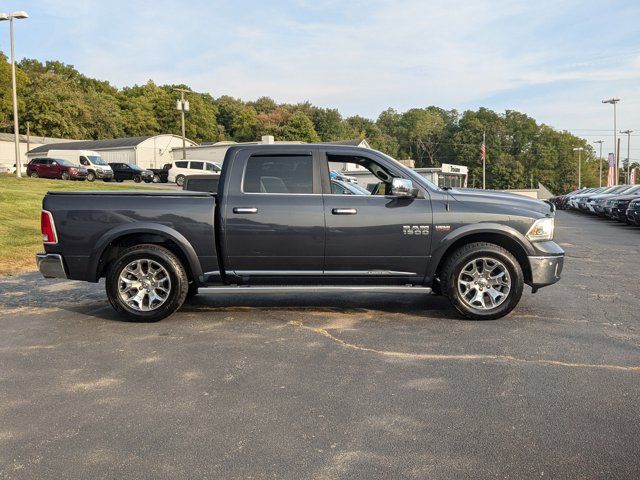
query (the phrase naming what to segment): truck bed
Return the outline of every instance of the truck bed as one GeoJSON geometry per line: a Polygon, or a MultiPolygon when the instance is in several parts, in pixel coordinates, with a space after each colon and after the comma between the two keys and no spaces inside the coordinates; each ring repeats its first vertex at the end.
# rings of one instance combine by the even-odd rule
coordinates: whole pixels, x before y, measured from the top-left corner
{"type": "Polygon", "coordinates": [[[128,191],[104,191],[48,192],[43,201],[43,209],[52,213],[58,232],[58,245],[45,245],[45,252],[60,254],[64,257],[69,278],[80,280],[97,281],[102,272],[103,253],[127,235],[143,235],[150,240],[164,238],[186,250],[189,262],[193,264],[194,274],[199,276],[206,272],[219,270],[215,238],[214,218],[215,214],[216,196],[206,192],[166,190],[150,191],[132,190],[128,191]]]}

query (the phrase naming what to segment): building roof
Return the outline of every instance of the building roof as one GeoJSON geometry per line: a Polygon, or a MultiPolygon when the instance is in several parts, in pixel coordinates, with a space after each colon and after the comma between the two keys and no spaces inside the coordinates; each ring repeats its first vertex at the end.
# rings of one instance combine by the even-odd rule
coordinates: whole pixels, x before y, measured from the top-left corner
{"type": "MultiPolygon", "coordinates": [[[[154,136],[141,136],[137,137],[130,137],[102,140],[93,140],[73,141],[57,144],[56,147],[63,150],[97,150],[119,148],[134,147],[154,136]]],[[[43,145],[30,150],[28,153],[39,153],[47,151],[50,148],[46,145],[43,145]]]]}
{"type": "MultiPolygon", "coordinates": [[[[30,135],[29,140],[30,143],[43,144],[58,143],[75,142],[80,140],[73,140],[61,138],[41,136],[35,135],[30,135]]],[[[8,133],[0,132],[0,141],[14,142],[14,133],[8,133]]],[[[20,133],[19,138],[19,142],[23,143],[27,143],[27,136],[20,133]]]]}

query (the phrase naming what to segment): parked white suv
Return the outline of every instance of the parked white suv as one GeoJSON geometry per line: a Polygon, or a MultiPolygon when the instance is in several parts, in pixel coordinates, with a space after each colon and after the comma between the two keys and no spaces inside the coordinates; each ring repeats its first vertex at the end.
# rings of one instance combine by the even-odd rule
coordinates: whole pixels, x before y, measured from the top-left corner
{"type": "Polygon", "coordinates": [[[179,160],[174,162],[168,173],[168,182],[174,182],[179,186],[183,186],[185,177],[191,175],[220,174],[222,167],[219,163],[202,160],[179,160]]]}

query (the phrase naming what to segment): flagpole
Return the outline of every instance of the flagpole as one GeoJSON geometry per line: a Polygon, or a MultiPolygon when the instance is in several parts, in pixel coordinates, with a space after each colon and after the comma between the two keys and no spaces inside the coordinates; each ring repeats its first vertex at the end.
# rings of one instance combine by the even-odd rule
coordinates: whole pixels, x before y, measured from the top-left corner
{"type": "Polygon", "coordinates": [[[483,165],[483,189],[486,189],[486,132],[483,132],[483,153],[482,157],[483,165]]]}

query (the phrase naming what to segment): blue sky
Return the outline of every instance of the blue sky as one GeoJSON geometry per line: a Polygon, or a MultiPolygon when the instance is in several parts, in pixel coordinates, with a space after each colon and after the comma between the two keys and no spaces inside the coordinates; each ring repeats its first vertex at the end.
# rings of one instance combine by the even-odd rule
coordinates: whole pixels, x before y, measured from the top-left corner
{"type": "MultiPolygon", "coordinates": [[[[371,118],[389,106],[402,111],[415,106],[435,105],[462,110],[484,106],[500,111],[514,108],[556,128],[572,130],[590,140],[606,139],[605,152],[612,150],[612,107],[600,103],[604,97],[620,96],[618,128],[638,130],[632,138],[632,158],[640,159],[640,1],[461,1],[377,0],[342,2],[330,0],[264,1],[181,1],[3,0],[2,11],[27,10],[31,17],[16,24],[17,58],[55,59],[72,64],[87,75],[107,80],[119,87],[142,83],[151,78],[158,83],[184,83],[217,96],[227,94],[249,100],[264,95],[286,102],[310,101],[321,106],[338,108],[345,115],[359,114],[371,118]]],[[[6,22],[0,35],[0,49],[8,51],[6,22]]]]}

